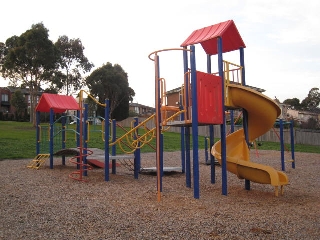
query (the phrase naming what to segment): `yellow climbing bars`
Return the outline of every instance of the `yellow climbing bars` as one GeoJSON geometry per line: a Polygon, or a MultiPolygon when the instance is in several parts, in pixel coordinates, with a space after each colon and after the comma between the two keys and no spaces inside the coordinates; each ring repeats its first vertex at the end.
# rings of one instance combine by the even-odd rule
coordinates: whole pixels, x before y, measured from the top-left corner
{"type": "Polygon", "coordinates": [[[26,166],[29,168],[35,169],[39,169],[45,162],[48,158],[49,160],[50,154],[39,154],[26,166]]]}

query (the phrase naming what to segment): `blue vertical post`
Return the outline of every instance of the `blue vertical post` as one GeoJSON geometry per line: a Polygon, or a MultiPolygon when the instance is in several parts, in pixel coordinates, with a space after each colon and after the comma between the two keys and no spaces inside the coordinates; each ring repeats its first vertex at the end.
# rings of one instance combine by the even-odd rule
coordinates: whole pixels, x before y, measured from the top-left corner
{"type": "MultiPolygon", "coordinates": [[[[247,146],[249,146],[248,129],[248,114],[247,110],[244,109],[242,110],[243,114],[243,126],[245,135],[245,139],[247,144],[247,146]]],[[[246,190],[250,190],[250,181],[246,179],[245,180],[245,188],[246,190]]]]}
{"type": "MultiPolygon", "coordinates": [[[[210,154],[211,176],[211,183],[214,184],[215,182],[215,163],[215,159],[213,155],[211,154],[210,154]]],[[[209,125],[209,139],[210,147],[209,151],[211,152],[211,148],[214,144],[214,127],[213,125],[209,125]]],[[[207,56],[207,72],[211,74],[211,57],[208,53],[207,56]]]]}
{"type": "Polygon", "coordinates": [[[105,173],[105,181],[109,181],[109,131],[109,111],[110,113],[109,106],[109,101],[107,98],[105,101],[105,169],[104,167],[105,173]]]}
{"type": "Polygon", "coordinates": [[[245,72],[244,56],[244,48],[242,47],[239,48],[240,56],[240,65],[242,68],[241,74],[242,82],[241,84],[244,86],[246,85],[245,72]]]}
{"type": "Polygon", "coordinates": [[[53,154],[54,148],[53,150],[54,145],[53,147],[54,131],[54,112],[52,108],[50,110],[50,136],[49,145],[50,161],[50,169],[53,169],[53,154]]]}
{"type": "Polygon", "coordinates": [[[77,143],[77,147],[81,146],[80,145],[80,112],[81,111],[77,110],[77,117],[76,132],[77,135],[76,136],[77,143]]]}
{"type": "MultiPolygon", "coordinates": [[[[242,68],[241,74],[242,80],[241,84],[244,86],[246,85],[245,76],[245,72],[244,55],[244,48],[242,47],[241,46],[239,50],[240,54],[240,65],[242,68]]],[[[243,109],[242,114],[243,112],[243,125],[245,137],[245,139],[248,147],[249,145],[248,127],[248,114],[247,110],[243,109]]],[[[246,179],[245,180],[245,188],[246,190],[250,190],[250,181],[246,179]]]]}
{"type": "Polygon", "coordinates": [[[222,40],[221,36],[218,39],[218,61],[219,75],[222,79],[222,90],[221,88],[222,94],[222,109],[223,113],[222,114],[223,118],[223,122],[220,126],[221,132],[221,158],[222,178],[222,193],[223,195],[227,195],[227,173],[226,152],[226,128],[225,119],[226,121],[225,114],[225,92],[224,87],[225,89],[225,83],[223,69],[222,40]]]}
{"type": "Polygon", "coordinates": [[[281,165],[282,171],[285,171],[285,166],[284,151],[285,151],[284,147],[284,143],[283,128],[283,121],[281,118],[279,122],[280,126],[280,138],[281,154],[281,165]]]}
{"type": "Polygon", "coordinates": [[[88,150],[87,152],[88,144],[88,135],[89,131],[88,126],[88,105],[86,102],[84,105],[83,130],[83,149],[81,149],[79,150],[83,152],[83,159],[80,159],[80,161],[82,161],[84,165],[83,170],[83,176],[87,176],[88,175],[87,166],[87,156],[88,150]]]}
{"type": "Polygon", "coordinates": [[[193,169],[194,191],[194,198],[198,199],[200,197],[199,182],[199,169],[198,148],[198,113],[197,92],[197,84],[196,71],[195,50],[195,46],[191,44],[190,48],[191,50],[190,55],[191,75],[191,79],[192,101],[192,128],[193,150],[193,169]]]}
{"type": "MultiPolygon", "coordinates": [[[[180,147],[181,153],[181,165],[182,173],[186,172],[185,171],[185,137],[184,139],[185,130],[183,126],[181,127],[180,128],[180,143],[181,149],[180,147]]],[[[183,103],[182,95],[180,95],[179,98],[180,106],[182,110],[186,110],[183,108],[182,101],[183,103]]],[[[185,121],[184,114],[180,114],[180,121],[185,121]]]]}
{"type": "MultiPolygon", "coordinates": [[[[111,138],[112,140],[110,141],[115,142],[116,140],[116,120],[114,119],[113,118],[111,126],[112,128],[112,134],[111,138]]],[[[112,159],[112,174],[116,174],[116,160],[114,159],[112,159]]],[[[116,155],[116,145],[112,145],[111,150],[112,151],[111,155],[114,156],[116,155]]]]}
{"type": "MultiPolygon", "coordinates": [[[[137,147],[138,147],[134,152],[134,178],[137,179],[138,179],[139,175],[139,173],[141,165],[140,160],[141,160],[140,149],[140,141],[138,141],[137,147]]],[[[137,127],[139,123],[139,121],[138,117],[135,117],[134,120],[134,127],[137,127]]],[[[138,128],[135,132],[134,138],[135,140],[139,138],[139,135],[138,128]]]]}
{"type": "Polygon", "coordinates": [[[186,187],[192,188],[191,187],[191,158],[190,147],[191,139],[190,130],[190,126],[186,126],[188,127],[185,127],[185,134],[186,158],[186,187]]]}
{"type": "Polygon", "coordinates": [[[205,151],[205,162],[208,166],[209,162],[208,151],[208,137],[204,137],[204,143],[205,147],[204,145],[205,149],[204,148],[205,151]]]}
{"type": "Polygon", "coordinates": [[[163,161],[164,157],[163,153],[164,149],[163,147],[164,141],[163,133],[161,131],[160,136],[160,177],[161,175],[160,181],[161,179],[160,184],[160,192],[162,192],[162,188],[163,184],[162,178],[164,175],[164,165],[163,161]]]}
{"type": "MultiPolygon", "coordinates": [[[[191,185],[191,181],[188,185],[188,181],[192,178],[187,179],[191,172],[187,173],[188,170],[186,166],[186,150],[187,152],[186,145],[186,140],[185,136],[186,132],[186,127],[181,127],[181,134],[180,132],[181,138],[181,156],[182,168],[182,172],[186,173],[186,184],[189,188],[191,185]]],[[[188,70],[188,56],[187,47],[184,47],[183,55],[184,79],[185,83],[188,79],[188,74],[187,76],[188,70]]],[[[183,121],[187,119],[185,117],[188,113],[188,105],[189,107],[188,98],[188,91],[185,92],[186,96],[185,97],[186,101],[185,106],[186,106],[185,113],[180,115],[181,121],[183,121]]],[[[188,89],[188,83],[186,83],[183,89],[188,89]]],[[[180,100],[180,102],[183,103],[183,100],[181,95],[180,100]]]]}
{"type": "Polygon", "coordinates": [[[235,132],[234,131],[234,110],[230,110],[230,119],[231,133],[235,132]]]}
{"type": "Polygon", "coordinates": [[[181,167],[182,173],[185,173],[186,171],[185,161],[186,157],[185,152],[185,127],[181,127],[180,137],[181,151],[181,167]]]}
{"type": "Polygon", "coordinates": [[[295,121],[291,120],[290,125],[290,132],[291,148],[291,154],[293,162],[292,163],[292,168],[296,169],[295,168],[295,156],[294,141],[294,122],[295,121]]]}
{"type": "Polygon", "coordinates": [[[162,191],[163,163],[163,152],[162,154],[163,148],[163,141],[161,132],[162,128],[161,115],[161,93],[160,88],[161,90],[160,83],[160,68],[159,57],[160,56],[156,55],[156,63],[155,61],[156,67],[155,65],[156,70],[155,75],[156,75],[155,80],[155,97],[156,117],[156,147],[156,154],[157,182],[157,191],[158,199],[160,199],[160,192],[162,191]]]}
{"type": "MultiPolygon", "coordinates": [[[[82,135],[80,138],[80,110],[77,110],[77,124],[76,128],[77,138],[77,148],[80,149],[81,152],[80,145],[80,139],[82,139],[82,135]]],[[[77,169],[80,169],[80,164],[79,166],[80,159],[81,154],[82,156],[82,153],[80,154],[80,151],[77,158],[78,165],[77,163],[77,169]]],[[[81,145],[82,147],[82,142],[81,145]]],[[[82,112],[82,109],[81,110],[82,112]]]]}
{"type": "Polygon", "coordinates": [[[211,149],[214,144],[214,126],[212,125],[209,126],[210,138],[209,136],[210,140],[209,142],[210,144],[210,150],[209,148],[210,154],[210,163],[211,167],[210,165],[211,171],[211,182],[213,185],[216,181],[215,177],[216,173],[215,162],[216,161],[214,156],[211,153],[211,149]]]}
{"type": "MultiPolygon", "coordinates": [[[[185,157],[186,159],[185,154],[185,134],[184,136],[185,129],[186,128],[182,127],[180,129],[180,142],[181,150],[180,148],[181,154],[181,172],[184,173],[185,173],[185,157]]],[[[182,121],[180,117],[181,122],[182,121]]]]}
{"type": "MultiPolygon", "coordinates": [[[[64,113],[62,113],[62,120],[61,118],[62,126],[62,149],[65,149],[66,147],[66,114],[64,113]]],[[[62,165],[65,165],[65,155],[62,155],[62,165]]]]}
{"type": "Polygon", "coordinates": [[[40,154],[40,137],[41,139],[40,133],[41,133],[39,129],[40,123],[40,113],[38,110],[36,113],[36,155],[40,154]]]}

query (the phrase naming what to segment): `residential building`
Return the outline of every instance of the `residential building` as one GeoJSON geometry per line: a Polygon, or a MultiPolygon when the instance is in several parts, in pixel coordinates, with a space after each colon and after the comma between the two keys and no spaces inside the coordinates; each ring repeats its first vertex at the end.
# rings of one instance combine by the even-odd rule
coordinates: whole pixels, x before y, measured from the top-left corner
{"type": "Polygon", "coordinates": [[[319,122],[320,118],[320,114],[314,112],[306,111],[297,110],[291,109],[287,109],[287,118],[289,118],[298,121],[299,123],[304,122],[306,122],[311,118],[317,119],[319,122]]]}
{"type": "Polygon", "coordinates": [[[142,117],[148,117],[155,113],[155,108],[144,105],[137,103],[130,103],[129,106],[129,112],[135,113],[137,116],[142,117]]]}
{"type": "MultiPolygon", "coordinates": [[[[23,88],[23,89],[11,86],[6,86],[8,87],[0,87],[0,97],[1,95],[0,102],[0,112],[10,114],[14,114],[15,112],[15,110],[14,105],[13,107],[11,103],[12,95],[18,90],[20,90],[25,98],[25,100],[28,105],[28,110],[30,107],[30,103],[31,105],[30,98],[30,93],[28,88],[23,88]]],[[[37,102],[39,99],[42,94],[42,92],[38,92],[37,102]]]]}

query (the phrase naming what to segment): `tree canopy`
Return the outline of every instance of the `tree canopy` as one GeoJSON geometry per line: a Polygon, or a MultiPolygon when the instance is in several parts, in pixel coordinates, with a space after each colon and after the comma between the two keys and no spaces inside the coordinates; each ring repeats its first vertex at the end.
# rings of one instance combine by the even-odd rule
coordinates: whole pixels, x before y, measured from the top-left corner
{"type": "Polygon", "coordinates": [[[300,100],[296,98],[288,99],[284,100],[283,104],[284,103],[290,105],[291,107],[292,108],[296,110],[314,111],[318,109],[319,109],[320,98],[320,94],[319,90],[320,89],[315,87],[310,90],[307,97],[302,100],[300,104],[300,100]]]}
{"type": "Polygon", "coordinates": [[[302,100],[301,104],[302,108],[306,110],[313,111],[317,108],[318,108],[320,101],[320,97],[319,88],[312,88],[309,92],[307,97],[303,100],[302,100]]]}
{"type": "Polygon", "coordinates": [[[291,108],[297,110],[299,110],[301,107],[300,100],[297,98],[291,98],[293,99],[288,99],[284,100],[284,102],[282,103],[289,105],[290,105],[291,108]]]}
{"type": "MultiPolygon", "coordinates": [[[[106,64],[92,72],[86,79],[86,83],[89,89],[92,96],[97,97],[101,103],[104,103],[105,99],[109,99],[110,105],[110,117],[117,120],[121,120],[127,118],[129,114],[129,101],[133,101],[132,100],[135,94],[134,90],[129,87],[128,78],[127,74],[122,68],[119,64],[112,65],[109,61],[106,64]]],[[[103,109],[98,107],[98,114],[103,115],[103,109]]]]}
{"type": "Polygon", "coordinates": [[[94,65],[90,62],[84,54],[84,47],[80,39],[70,39],[65,35],[59,37],[55,45],[60,52],[59,66],[60,70],[56,72],[53,79],[53,83],[59,88],[64,88],[66,95],[68,95],[74,91],[78,91],[83,85],[82,78],[82,74],[89,72],[94,65]]]}
{"type": "Polygon", "coordinates": [[[42,23],[32,25],[31,29],[30,29],[18,36],[13,36],[7,39],[5,43],[5,47],[2,47],[3,56],[1,60],[3,64],[1,71],[3,77],[9,79],[13,85],[23,84],[29,88],[30,94],[30,121],[35,124],[35,115],[34,111],[37,100],[37,96],[41,88],[42,84],[48,81],[46,75],[56,69],[59,56],[58,51],[51,40],[48,37],[48,29],[46,29],[42,23]]]}

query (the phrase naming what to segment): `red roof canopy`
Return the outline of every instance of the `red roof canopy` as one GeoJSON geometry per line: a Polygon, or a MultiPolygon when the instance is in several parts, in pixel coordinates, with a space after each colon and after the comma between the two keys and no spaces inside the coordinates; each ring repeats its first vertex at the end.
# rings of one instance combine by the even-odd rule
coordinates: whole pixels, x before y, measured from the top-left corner
{"type": "Polygon", "coordinates": [[[74,97],[70,96],[54,94],[47,93],[43,93],[38,104],[36,108],[36,111],[43,112],[50,112],[50,108],[51,110],[52,108],[55,113],[62,113],[66,111],[67,110],[80,110],[79,106],[74,97]]]}
{"type": "Polygon", "coordinates": [[[227,21],[223,22],[210,26],[200,29],[194,31],[181,45],[181,47],[184,47],[198,43],[202,43],[201,44],[206,53],[210,55],[214,55],[218,53],[217,40],[218,36],[222,38],[222,51],[223,53],[232,51],[237,50],[241,47],[245,48],[245,45],[232,19],[227,21]]]}

